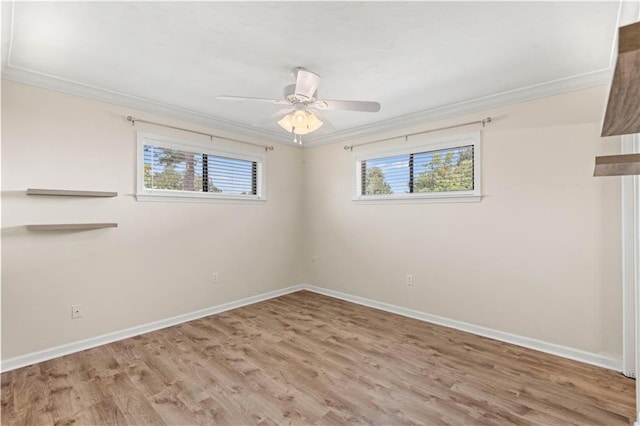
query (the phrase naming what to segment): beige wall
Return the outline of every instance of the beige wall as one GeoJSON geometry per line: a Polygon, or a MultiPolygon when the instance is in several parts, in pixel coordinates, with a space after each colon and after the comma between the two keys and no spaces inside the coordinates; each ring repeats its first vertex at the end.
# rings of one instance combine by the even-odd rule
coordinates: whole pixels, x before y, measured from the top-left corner
{"type": "Polygon", "coordinates": [[[268,201],[264,204],[138,202],[135,198],[136,130],[207,142],[208,138],[141,124],[134,128],[123,118],[127,115],[208,131],[204,128],[108,104],[15,83],[3,81],[2,94],[2,360],[8,358],[194,311],[300,283],[302,279],[301,236],[301,150],[281,145],[267,155],[266,173],[268,201]],[[119,228],[82,232],[28,232],[25,223],[95,222],[118,222],[119,228]],[[117,191],[118,198],[26,197],[25,191],[28,187],[117,191]],[[71,320],[71,304],[83,304],[84,318],[71,320]],[[220,284],[210,284],[211,272],[219,272],[220,284]]]}
{"type": "Polygon", "coordinates": [[[496,120],[482,132],[483,201],[469,204],[357,204],[352,201],[353,154],[344,150],[343,143],[302,150],[281,145],[267,155],[267,203],[262,205],[191,203],[137,202],[134,198],[136,129],[195,141],[203,138],[144,125],[135,128],[123,119],[126,114],[205,131],[209,129],[100,102],[5,81],[2,88],[2,359],[7,359],[304,282],[506,332],[616,358],[621,354],[620,179],[592,177],[594,155],[619,152],[619,138],[600,139],[598,133],[607,91],[602,87],[546,98],[405,130],[409,132],[490,116],[496,120]],[[115,221],[119,228],[71,233],[37,233],[25,231],[25,223],[115,221]],[[28,197],[23,193],[27,187],[62,188],[119,191],[118,198],[84,198],[28,197]],[[85,315],[80,321],[70,319],[71,304],[83,304],[85,315]],[[213,271],[220,272],[220,285],[209,284],[213,271]],[[405,274],[414,274],[415,286],[406,287],[405,274]]]}
{"type": "MultiPolygon", "coordinates": [[[[307,283],[452,319],[619,359],[621,355],[621,264],[620,178],[592,178],[594,155],[619,152],[619,138],[600,139],[599,130],[608,89],[599,87],[508,106],[408,130],[412,132],[491,116],[495,119],[482,133],[482,188],[484,196],[480,203],[408,204],[362,204],[352,201],[354,159],[351,153],[343,149],[344,142],[305,150],[305,279],[307,283]],[[406,273],[413,273],[415,285],[409,288],[405,283],[406,273]]],[[[355,149],[380,149],[384,144],[355,149]]]]}

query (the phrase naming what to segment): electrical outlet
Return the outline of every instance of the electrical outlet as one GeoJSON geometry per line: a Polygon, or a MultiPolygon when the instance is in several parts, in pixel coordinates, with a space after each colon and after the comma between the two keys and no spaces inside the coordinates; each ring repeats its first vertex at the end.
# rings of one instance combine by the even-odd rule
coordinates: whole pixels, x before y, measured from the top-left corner
{"type": "Polygon", "coordinates": [[[407,274],[406,277],[406,282],[407,286],[413,286],[414,284],[413,275],[411,274],[407,274]]]}
{"type": "Polygon", "coordinates": [[[219,281],[218,272],[214,272],[213,271],[211,280],[212,284],[217,284],[219,281]]]}
{"type": "Polygon", "coordinates": [[[72,319],[77,319],[82,317],[83,315],[82,305],[72,305],[72,319]]]}

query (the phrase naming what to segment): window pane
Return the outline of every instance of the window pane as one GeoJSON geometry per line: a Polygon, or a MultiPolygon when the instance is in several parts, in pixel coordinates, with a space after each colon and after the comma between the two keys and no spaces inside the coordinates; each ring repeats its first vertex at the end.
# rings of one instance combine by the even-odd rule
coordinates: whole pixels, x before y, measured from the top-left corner
{"type": "Polygon", "coordinates": [[[249,195],[257,195],[257,162],[203,154],[148,145],[144,145],[144,189],[153,189],[249,195]]]}
{"type": "Polygon", "coordinates": [[[202,160],[201,155],[187,152],[145,145],[144,150],[144,168],[145,188],[187,191],[202,191],[202,160]]]}
{"type": "Polygon", "coordinates": [[[404,193],[409,192],[409,154],[379,158],[363,161],[363,168],[362,172],[364,195],[374,195],[404,193]]]}
{"type": "Polygon", "coordinates": [[[251,195],[256,195],[255,183],[257,178],[256,173],[256,163],[251,161],[242,160],[216,156],[208,156],[210,184],[209,187],[209,192],[218,192],[234,194],[251,195]]]}
{"type": "Polygon", "coordinates": [[[361,186],[360,191],[361,195],[409,194],[424,193],[437,193],[474,190],[474,145],[467,145],[438,150],[419,152],[369,159],[361,161],[361,186]]]}
{"type": "Polygon", "coordinates": [[[474,189],[473,157],[473,146],[456,147],[435,151],[418,153],[414,154],[414,192],[437,192],[468,191],[474,189]]]}

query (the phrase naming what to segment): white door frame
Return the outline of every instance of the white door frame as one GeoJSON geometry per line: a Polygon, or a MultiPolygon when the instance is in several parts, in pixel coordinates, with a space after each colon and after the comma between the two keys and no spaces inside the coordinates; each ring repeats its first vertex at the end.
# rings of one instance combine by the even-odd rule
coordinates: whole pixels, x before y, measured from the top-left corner
{"type": "MultiPolygon", "coordinates": [[[[640,304],[640,285],[638,275],[640,267],[640,218],[639,214],[640,176],[622,176],[622,260],[623,308],[623,357],[622,362],[623,374],[629,377],[636,377],[636,372],[640,369],[640,365],[636,365],[637,359],[636,354],[640,353],[637,346],[640,341],[640,329],[637,308],[640,304]]],[[[640,135],[624,135],[622,139],[622,153],[629,153],[640,152],[640,135]]]]}
{"type": "MultiPolygon", "coordinates": [[[[635,377],[636,373],[640,373],[640,311],[640,257],[640,176],[622,176],[622,251],[623,309],[623,373],[628,376],[635,377]]],[[[618,27],[640,21],[640,0],[620,1],[618,20],[618,27]]],[[[640,153],[640,134],[622,136],[622,153],[640,153]]],[[[636,417],[635,426],[640,426],[640,377],[636,381],[636,417]]],[[[610,67],[613,68],[617,58],[617,31],[612,52],[610,67]]]]}

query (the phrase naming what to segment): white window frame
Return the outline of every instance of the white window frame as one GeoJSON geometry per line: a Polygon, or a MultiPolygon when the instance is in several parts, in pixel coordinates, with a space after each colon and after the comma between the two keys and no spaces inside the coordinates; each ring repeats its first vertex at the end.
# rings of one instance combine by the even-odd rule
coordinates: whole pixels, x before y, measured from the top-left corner
{"type": "Polygon", "coordinates": [[[360,203],[392,203],[415,202],[480,202],[482,197],[481,188],[481,131],[436,138],[421,135],[412,137],[407,141],[403,138],[398,138],[394,143],[401,146],[391,147],[354,153],[354,182],[353,201],[360,203]],[[362,183],[361,162],[384,157],[389,157],[465,146],[474,145],[474,191],[460,191],[421,193],[410,193],[375,195],[365,195],[361,194],[362,183]]]}
{"type": "Polygon", "coordinates": [[[222,202],[253,203],[266,201],[265,182],[265,155],[245,152],[241,150],[232,149],[225,147],[224,151],[205,143],[181,139],[145,132],[137,132],[137,188],[136,197],[137,201],[164,201],[187,202],[222,202]],[[257,162],[257,195],[230,194],[209,192],[185,191],[158,189],[149,189],[144,187],[144,145],[151,145],[163,148],[179,150],[229,158],[257,162]]]}

